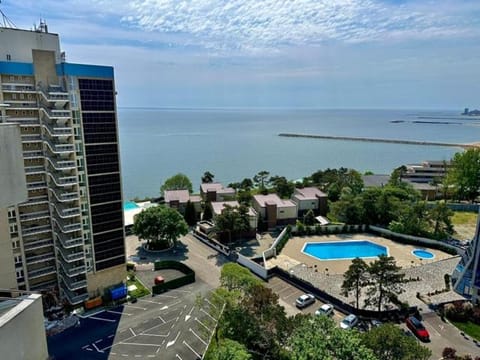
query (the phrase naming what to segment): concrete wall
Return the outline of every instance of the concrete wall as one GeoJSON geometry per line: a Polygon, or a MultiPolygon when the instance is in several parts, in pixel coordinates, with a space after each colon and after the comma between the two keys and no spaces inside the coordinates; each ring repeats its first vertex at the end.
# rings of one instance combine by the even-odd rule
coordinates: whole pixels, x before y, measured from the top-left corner
{"type": "Polygon", "coordinates": [[[87,281],[88,285],[87,290],[91,298],[96,296],[103,295],[105,290],[111,286],[118,284],[126,280],[127,273],[125,264],[122,264],[115,267],[108,268],[104,270],[98,271],[95,273],[87,273],[87,281]]]}
{"type": "Polygon", "coordinates": [[[310,210],[310,209],[315,211],[318,207],[318,199],[312,200],[301,200],[294,196],[292,200],[297,203],[297,206],[299,211],[305,211],[310,210]]]}
{"type": "Polygon", "coordinates": [[[297,217],[297,210],[296,206],[292,206],[290,207],[277,207],[277,218],[278,220],[289,219],[296,219],[297,217]]]}
{"type": "Polygon", "coordinates": [[[0,208],[4,208],[13,205],[17,204],[26,200],[28,195],[26,185],[26,181],[25,172],[23,164],[23,157],[20,132],[20,127],[16,124],[0,124],[0,190],[0,208]]]}
{"type": "Polygon", "coordinates": [[[43,33],[31,31],[6,28],[0,28],[0,61],[7,61],[7,54],[10,55],[12,63],[13,62],[33,63],[32,53],[31,49],[37,49],[50,50],[55,52],[55,59],[56,63],[60,63],[60,46],[58,34],[43,33]],[[22,46],[17,46],[17,44],[22,44],[22,46]]]}
{"type": "Polygon", "coordinates": [[[268,278],[268,274],[267,269],[251,260],[248,258],[240,254],[238,254],[237,262],[251,270],[251,271],[260,277],[266,280],[268,278]]]}
{"type": "Polygon", "coordinates": [[[16,289],[17,285],[12,243],[9,232],[9,228],[6,208],[2,209],[0,207],[0,288],[7,289],[16,289]]]}
{"type": "Polygon", "coordinates": [[[30,294],[27,298],[23,300],[16,306],[0,317],[0,354],[2,359],[42,360],[48,359],[48,354],[45,331],[43,324],[43,312],[41,295],[37,294],[30,294]]]}
{"type": "Polygon", "coordinates": [[[36,85],[42,85],[43,89],[46,90],[49,84],[58,84],[58,77],[56,72],[55,61],[55,53],[52,51],[36,50],[32,50],[35,76],[36,85]]]}

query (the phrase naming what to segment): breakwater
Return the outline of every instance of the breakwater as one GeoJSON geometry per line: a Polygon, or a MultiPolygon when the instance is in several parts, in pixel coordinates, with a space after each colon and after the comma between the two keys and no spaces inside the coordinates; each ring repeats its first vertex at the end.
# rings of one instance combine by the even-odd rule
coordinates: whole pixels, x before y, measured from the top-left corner
{"type": "Polygon", "coordinates": [[[401,144],[412,145],[435,146],[450,147],[471,148],[480,147],[479,143],[472,144],[458,143],[435,142],[433,141],[407,140],[395,139],[373,138],[358,137],[340,136],[318,135],[308,134],[286,133],[281,133],[277,136],[285,137],[308,138],[334,140],[357,141],[386,143],[401,144]]]}

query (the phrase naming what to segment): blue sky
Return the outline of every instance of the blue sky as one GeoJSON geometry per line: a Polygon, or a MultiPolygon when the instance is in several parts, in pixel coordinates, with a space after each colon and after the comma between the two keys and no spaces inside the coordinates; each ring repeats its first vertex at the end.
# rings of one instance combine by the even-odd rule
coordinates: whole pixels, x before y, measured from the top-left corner
{"type": "Polygon", "coordinates": [[[457,109],[480,107],[480,1],[476,0],[382,0],[194,0],[190,1],[170,0],[123,1],[115,0],[3,0],[0,7],[19,28],[30,28],[41,17],[46,19],[50,31],[61,34],[61,43],[69,62],[106,64],[115,66],[119,106],[158,107],[283,107],[457,109]]]}

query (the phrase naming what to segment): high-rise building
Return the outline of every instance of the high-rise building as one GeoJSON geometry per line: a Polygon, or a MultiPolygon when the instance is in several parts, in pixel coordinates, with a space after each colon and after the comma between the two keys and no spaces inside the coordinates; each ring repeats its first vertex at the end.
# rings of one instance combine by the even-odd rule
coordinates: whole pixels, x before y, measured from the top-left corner
{"type": "MultiPolygon", "coordinates": [[[[59,36],[48,32],[46,24],[42,22],[39,27],[31,31],[0,27],[0,121],[20,124],[23,159],[29,200],[0,211],[0,238],[10,240],[13,250],[17,288],[25,290],[58,290],[59,297],[71,304],[78,304],[90,297],[102,294],[105,289],[123,281],[125,277],[125,252],[120,169],[114,75],[112,67],[69,63],[65,62],[65,55],[60,48],[59,36]]],[[[0,288],[4,287],[0,273],[0,288]]]]}
{"type": "Polygon", "coordinates": [[[452,276],[452,281],[455,291],[466,297],[471,299],[475,303],[480,303],[480,211],[479,213],[477,222],[477,226],[474,238],[470,241],[469,245],[455,269],[452,276]]]}

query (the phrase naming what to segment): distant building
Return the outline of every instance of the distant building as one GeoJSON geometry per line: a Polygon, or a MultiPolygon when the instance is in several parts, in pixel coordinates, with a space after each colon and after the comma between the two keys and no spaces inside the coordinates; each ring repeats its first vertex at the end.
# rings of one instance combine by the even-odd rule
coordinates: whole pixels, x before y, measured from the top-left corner
{"type": "Polygon", "coordinates": [[[186,206],[189,200],[194,206],[197,218],[200,219],[201,209],[201,197],[197,195],[190,195],[189,190],[164,190],[165,205],[168,207],[173,208],[179,211],[182,215],[185,214],[186,206]]]}
{"type": "Polygon", "coordinates": [[[266,223],[268,228],[272,228],[279,225],[295,224],[297,217],[297,206],[292,200],[283,200],[276,194],[270,194],[266,195],[253,195],[253,206],[256,211],[264,222],[266,223]]]}
{"type": "Polygon", "coordinates": [[[406,171],[402,175],[402,180],[411,182],[416,183],[431,183],[443,179],[451,165],[451,161],[440,161],[428,160],[418,164],[409,164],[405,165],[406,171]]]}
{"type": "MultiPolygon", "coordinates": [[[[227,205],[234,208],[237,208],[241,205],[236,201],[227,201],[223,202],[213,202],[211,203],[213,211],[213,220],[215,223],[215,217],[221,214],[225,207],[227,205]]],[[[250,229],[256,231],[258,222],[258,215],[256,211],[251,207],[249,207],[248,210],[250,229]]]]}
{"type": "Polygon", "coordinates": [[[46,336],[44,325],[42,298],[43,297],[39,294],[0,290],[0,353],[2,359],[45,360],[49,358],[48,354],[46,336]]]}
{"type": "MultiPolygon", "coordinates": [[[[428,183],[420,182],[415,182],[410,179],[406,178],[402,176],[402,181],[409,184],[416,190],[421,194],[422,199],[428,200],[428,201],[437,199],[439,192],[437,186],[432,185],[428,183]]],[[[390,175],[363,175],[362,178],[365,188],[372,187],[382,187],[388,185],[390,179],[390,175]]]]}
{"type": "Polygon", "coordinates": [[[475,303],[480,303],[480,211],[479,213],[476,231],[473,239],[469,244],[468,248],[462,256],[452,275],[452,282],[454,290],[460,294],[470,299],[475,303]]]}
{"type": "Polygon", "coordinates": [[[303,216],[309,210],[313,210],[315,215],[321,215],[325,216],[327,213],[327,203],[328,199],[327,195],[315,187],[306,187],[304,188],[296,188],[291,198],[293,202],[295,202],[297,206],[298,212],[298,217],[303,216]]]}
{"type": "Polygon", "coordinates": [[[225,188],[221,183],[202,183],[200,186],[200,194],[203,201],[213,202],[217,202],[233,200],[235,199],[236,193],[235,189],[229,187],[225,188]]]}

